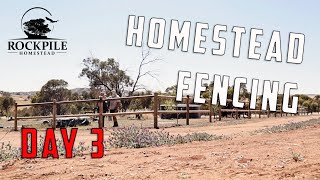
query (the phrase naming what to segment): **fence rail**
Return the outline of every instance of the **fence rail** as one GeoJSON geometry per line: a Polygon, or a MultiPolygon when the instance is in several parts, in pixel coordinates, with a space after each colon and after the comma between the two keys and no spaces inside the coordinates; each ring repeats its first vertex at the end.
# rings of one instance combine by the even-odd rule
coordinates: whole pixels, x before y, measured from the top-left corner
{"type": "MultiPolygon", "coordinates": [[[[56,129],[56,122],[57,118],[70,118],[85,117],[99,117],[99,128],[103,128],[103,117],[106,116],[129,115],[144,114],[153,114],[154,120],[154,128],[158,128],[158,115],[165,114],[186,114],[186,125],[189,125],[190,113],[207,113],[209,116],[209,122],[212,122],[212,116],[217,117],[220,121],[222,118],[222,112],[228,112],[235,116],[237,120],[240,113],[248,113],[248,118],[251,118],[252,113],[259,114],[259,119],[263,113],[267,113],[267,117],[270,117],[270,113],[274,113],[276,118],[278,112],[282,116],[288,113],[283,113],[280,109],[274,112],[258,110],[244,109],[222,109],[220,105],[218,108],[218,113],[214,113],[212,106],[211,101],[208,101],[209,110],[190,110],[190,99],[189,95],[183,98],[186,104],[186,110],[159,110],[160,105],[159,103],[161,99],[175,99],[176,97],[174,96],[158,95],[158,93],[154,93],[154,95],[135,96],[125,97],[111,98],[107,98],[103,100],[101,97],[98,99],[81,100],[65,101],[58,101],[38,103],[23,104],[19,104],[15,103],[14,114],[14,130],[17,131],[18,129],[18,120],[37,119],[52,118],[52,128],[56,129]],[[147,111],[122,112],[112,113],[103,113],[103,101],[105,100],[109,101],[116,100],[123,100],[142,99],[144,98],[153,98],[153,110],[147,111]],[[57,105],[64,104],[69,104],[71,103],[98,103],[99,111],[98,113],[80,114],[61,115],[57,115],[57,105]],[[44,106],[47,105],[52,105],[52,115],[48,116],[40,116],[22,117],[18,117],[18,107],[22,107],[31,106],[31,107],[38,106],[44,106]]],[[[306,111],[299,111],[296,115],[307,113],[306,111]]]]}

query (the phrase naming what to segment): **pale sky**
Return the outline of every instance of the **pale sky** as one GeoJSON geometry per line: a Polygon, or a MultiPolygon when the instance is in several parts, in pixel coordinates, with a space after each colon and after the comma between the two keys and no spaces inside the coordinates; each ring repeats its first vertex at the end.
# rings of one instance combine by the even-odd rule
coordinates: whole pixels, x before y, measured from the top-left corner
{"type": "Polygon", "coordinates": [[[232,79],[236,77],[247,77],[249,82],[253,78],[264,80],[271,80],[280,81],[280,87],[286,82],[297,82],[299,89],[296,93],[320,94],[320,84],[317,80],[320,74],[318,57],[320,36],[317,28],[320,15],[319,8],[319,2],[313,1],[308,2],[287,0],[278,1],[274,0],[262,1],[204,1],[200,0],[192,3],[186,3],[186,1],[148,1],[144,0],[138,1],[107,1],[89,0],[66,1],[58,0],[53,1],[45,0],[24,1],[12,0],[2,2],[0,9],[1,30],[0,39],[0,90],[9,91],[30,91],[39,90],[49,79],[65,79],[69,84],[69,88],[88,87],[88,81],[78,77],[82,67],[82,59],[92,55],[101,59],[114,58],[119,61],[122,68],[128,70],[129,75],[135,76],[140,58],[141,47],[125,46],[128,20],[128,15],[146,16],[146,32],[149,19],[153,17],[164,18],[167,22],[164,46],[161,50],[151,49],[153,55],[163,59],[165,61],[149,66],[147,70],[153,69],[157,70],[159,82],[149,78],[143,79],[142,83],[153,90],[163,90],[167,87],[177,83],[177,74],[178,70],[191,71],[194,77],[196,72],[209,73],[211,77],[215,74],[229,75],[232,79]],[[54,56],[21,56],[7,53],[8,39],[21,38],[25,36],[20,28],[20,19],[25,11],[36,6],[44,7],[50,11],[55,19],[60,19],[50,36],[66,39],[68,43],[68,53],[54,56]],[[172,18],[181,21],[191,21],[192,38],[196,22],[209,23],[210,29],[202,33],[207,36],[207,41],[202,45],[208,48],[214,47],[212,40],[212,27],[217,24],[227,25],[227,32],[220,34],[227,39],[227,47],[225,56],[214,56],[210,53],[202,54],[196,54],[192,52],[193,38],[190,39],[189,52],[183,52],[179,49],[168,51],[168,40],[169,26],[172,18]],[[283,56],[286,56],[289,32],[296,32],[305,34],[306,39],[303,63],[299,65],[264,61],[264,58],[272,30],[280,30],[283,56]],[[251,60],[247,58],[249,35],[250,28],[258,28],[263,29],[264,35],[258,38],[262,47],[256,51],[261,53],[261,60],[251,60]],[[235,35],[231,32],[232,26],[241,26],[246,28],[247,33],[243,35],[240,58],[232,58],[233,39],[235,35]]]}

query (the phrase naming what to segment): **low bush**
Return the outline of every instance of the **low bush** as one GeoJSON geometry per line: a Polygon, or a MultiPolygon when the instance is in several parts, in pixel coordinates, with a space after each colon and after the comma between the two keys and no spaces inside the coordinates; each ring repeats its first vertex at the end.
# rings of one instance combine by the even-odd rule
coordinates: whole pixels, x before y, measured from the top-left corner
{"type": "Polygon", "coordinates": [[[2,142],[0,145],[0,162],[5,161],[11,160],[18,159],[21,157],[21,149],[19,148],[12,147],[11,143],[10,142],[6,143],[2,142]]]}
{"type": "MultiPolygon", "coordinates": [[[[0,145],[0,162],[5,161],[12,160],[21,159],[21,148],[17,148],[13,147],[12,146],[10,142],[6,143],[2,142],[0,145]]],[[[84,142],[79,142],[73,149],[73,156],[83,156],[84,152],[88,150],[89,150],[89,146],[86,146],[84,142]]],[[[43,147],[45,139],[43,136],[40,136],[39,140],[37,143],[37,156],[38,158],[42,157],[43,147]]],[[[65,149],[63,141],[59,139],[56,140],[57,148],[59,156],[64,156],[65,154],[65,149]]],[[[29,148],[31,148],[30,145],[29,148]]]]}
{"type": "Polygon", "coordinates": [[[171,135],[167,132],[161,131],[151,131],[147,129],[143,129],[139,128],[134,125],[120,129],[116,129],[111,132],[111,136],[107,141],[110,146],[118,148],[124,147],[129,148],[142,148],[147,147],[167,145],[182,144],[191,142],[196,141],[208,141],[220,139],[224,138],[224,136],[219,136],[211,135],[207,133],[196,133],[188,134],[184,136],[180,135],[171,135]]]}
{"type": "Polygon", "coordinates": [[[289,131],[299,129],[305,128],[309,126],[319,125],[320,123],[320,119],[313,119],[309,120],[300,122],[291,122],[287,124],[281,125],[271,126],[273,127],[257,130],[256,129],[255,133],[276,133],[289,131]]]}

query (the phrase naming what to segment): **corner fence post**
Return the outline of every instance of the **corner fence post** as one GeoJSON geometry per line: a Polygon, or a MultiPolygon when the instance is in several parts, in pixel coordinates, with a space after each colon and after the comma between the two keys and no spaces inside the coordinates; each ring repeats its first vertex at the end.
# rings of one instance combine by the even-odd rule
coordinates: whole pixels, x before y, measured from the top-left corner
{"type": "Polygon", "coordinates": [[[190,116],[189,112],[190,108],[189,109],[190,98],[188,94],[187,96],[186,109],[187,110],[186,117],[186,125],[189,125],[189,116],[190,118],[189,114],[190,116]]]}
{"type": "Polygon", "coordinates": [[[55,131],[56,127],[56,115],[57,111],[56,113],[57,109],[56,99],[54,99],[53,102],[53,107],[52,112],[53,118],[52,127],[55,131]]]}
{"type": "Polygon", "coordinates": [[[99,128],[103,128],[103,103],[102,98],[100,95],[98,104],[99,110],[99,128]]]}
{"type": "Polygon", "coordinates": [[[209,100],[209,121],[211,124],[212,120],[212,103],[210,98],[209,100]]]}
{"type": "Polygon", "coordinates": [[[154,112],[154,116],[153,114],[154,118],[154,128],[158,129],[158,103],[159,105],[158,93],[154,93],[154,108],[153,106],[154,112]]]}
{"type": "Polygon", "coordinates": [[[15,103],[14,116],[14,131],[18,131],[17,124],[17,119],[18,121],[17,116],[17,105],[18,107],[17,103],[15,103]]]}

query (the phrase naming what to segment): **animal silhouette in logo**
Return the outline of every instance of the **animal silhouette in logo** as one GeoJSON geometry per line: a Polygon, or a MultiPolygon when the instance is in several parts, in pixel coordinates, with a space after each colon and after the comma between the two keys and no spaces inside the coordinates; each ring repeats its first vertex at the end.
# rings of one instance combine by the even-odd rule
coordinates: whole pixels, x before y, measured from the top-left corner
{"type": "MultiPolygon", "coordinates": [[[[52,14],[47,10],[41,7],[34,7],[25,12],[21,20],[21,23],[22,29],[24,32],[28,37],[28,39],[47,39],[47,33],[51,32],[53,29],[53,24],[58,22],[58,20],[54,20],[51,18],[47,16],[46,16],[42,18],[31,18],[30,20],[26,21],[24,21],[26,17],[26,15],[31,14],[31,12],[36,10],[39,11],[39,10],[50,16],[52,16],[52,14]]],[[[39,14],[38,12],[37,16],[39,14]]]]}

